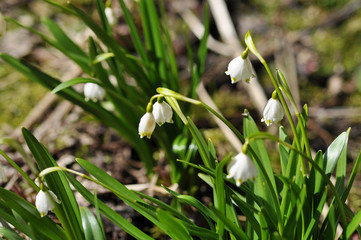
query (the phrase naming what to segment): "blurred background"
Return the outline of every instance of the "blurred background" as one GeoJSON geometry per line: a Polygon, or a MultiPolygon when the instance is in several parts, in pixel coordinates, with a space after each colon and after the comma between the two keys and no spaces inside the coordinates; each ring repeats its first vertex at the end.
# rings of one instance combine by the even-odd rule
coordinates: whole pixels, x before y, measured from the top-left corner
{"type": "MultiPolygon", "coordinates": [[[[348,149],[350,171],[360,149],[361,133],[361,0],[249,0],[245,1],[233,0],[225,0],[229,15],[215,17],[211,10],[210,34],[214,43],[208,53],[205,71],[202,81],[207,91],[220,110],[238,129],[242,129],[241,113],[247,108],[262,130],[277,133],[277,127],[266,128],[260,121],[262,117],[262,101],[269,98],[274,90],[271,82],[259,61],[250,53],[250,57],[263,90],[263,95],[256,93],[242,82],[231,86],[229,76],[224,74],[230,60],[244,43],[244,35],[250,30],[257,48],[269,64],[272,71],[280,69],[289,81],[296,100],[300,107],[307,103],[309,111],[308,133],[312,148],[325,150],[330,143],[342,132],[351,127],[348,149]],[[232,45],[232,39],[228,39],[221,31],[228,31],[227,16],[231,18],[236,31],[238,43],[232,45]]],[[[27,79],[0,60],[0,136],[20,138],[19,126],[25,126],[33,131],[36,137],[45,144],[52,154],[66,165],[72,163],[75,156],[87,159],[97,159],[100,165],[125,184],[144,183],[148,181],[140,163],[134,159],[134,153],[129,145],[112,130],[98,122],[79,108],[51,94],[41,86],[27,79]]],[[[6,34],[0,38],[0,51],[25,60],[36,65],[49,74],[65,81],[81,73],[79,68],[60,52],[44,43],[41,39],[28,31],[8,22],[6,34]]],[[[180,73],[186,87],[190,79],[186,43],[187,37],[194,48],[199,44],[197,22],[202,20],[203,8],[207,1],[185,0],[164,0],[180,73]]],[[[42,0],[0,0],[0,9],[3,15],[16,19],[26,26],[31,26],[46,34],[46,29],[40,22],[42,18],[52,18],[79,44],[85,43],[91,33],[82,22],[72,16],[63,13],[42,0]]],[[[191,116],[207,137],[211,137],[221,156],[233,150],[226,137],[205,111],[198,110],[191,116]]],[[[119,43],[131,48],[129,30],[125,22],[117,1],[111,1],[117,20],[113,33],[118,37],[119,43]]],[[[351,208],[355,210],[361,209],[361,181],[359,174],[349,199],[351,208]]],[[[71,1],[85,10],[89,15],[97,17],[93,0],[75,0],[71,1]]],[[[136,22],[140,23],[136,1],[126,0],[127,5],[132,12],[136,22]]],[[[159,163],[158,175],[167,175],[169,170],[163,163],[159,163]]],[[[8,180],[13,177],[14,172],[10,167],[6,173],[8,180]]],[[[277,172],[278,160],[274,159],[275,172],[277,172]]],[[[13,151],[13,159],[21,158],[13,151]]],[[[16,186],[16,178],[12,184],[16,186]]],[[[58,3],[66,4],[65,0],[58,3]]]]}

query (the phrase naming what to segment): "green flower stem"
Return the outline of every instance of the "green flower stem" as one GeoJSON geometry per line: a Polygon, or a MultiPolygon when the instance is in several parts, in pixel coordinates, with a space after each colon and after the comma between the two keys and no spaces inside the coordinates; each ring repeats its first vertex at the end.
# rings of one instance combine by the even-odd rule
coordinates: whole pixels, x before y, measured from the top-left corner
{"type": "MultiPolygon", "coordinates": [[[[251,36],[250,31],[248,31],[245,37],[245,42],[247,46],[253,54],[255,54],[260,61],[264,66],[267,72],[270,77],[273,84],[282,104],[285,110],[291,126],[295,141],[296,141],[297,148],[301,151],[302,149],[300,142],[300,139],[297,133],[296,127],[291,114],[289,108],[281,91],[279,85],[274,77],[265,60],[258,51],[253,41],[251,36]]],[[[305,162],[300,157],[302,172],[305,177],[306,175],[306,169],[305,162]]]]}
{"type": "Polygon", "coordinates": [[[20,167],[9,157],[8,157],[6,153],[1,150],[0,149],[0,154],[17,170],[28,182],[36,191],[39,191],[39,188],[34,182],[20,167]]]}
{"type": "Polygon", "coordinates": [[[298,120],[301,124],[300,123],[302,138],[303,136],[306,152],[306,153],[310,158],[311,156],[310,145],[308,140],[305,128],[306,124],[305,120],[301,114],[296,103],[290,90],[287,82],[285,78],[280,70],[277,70],[277,75],[280,85],[280,89],[284,92],[286,96],[289,100],[292,107],[297,116],[298,120]]]}
{"type": "Polygon", "coordinates": [[[256,140],[267,139],[277,142],[292,150],[296,152],[310,163],[322,176],[329,186],[331,190],[334,195],[335,199],[339,206],[342,222],[344,229],[346,229],[347,225],[346,215],[344,209],[343,204],[335,187],[328,176],[326,174],[316,162],[310,157],[309,157],[304,153],[296,148],[295,148],[290,144],[286,142],[271,134],[264,132],[259,132],[251,135],[247,138],[249,142],[256,140]]]}
{"type": "MultiPolygon", "coordinates": [[[[188,98],[180,94],[168,89],[164,88],[157,88],[157,92],[164,95],[169,104],[172,104],[168,101],[173,98],[190,103],[201,106],[209,111],[213,114],[229,127],[244,145],[245,139],[243,135],[226,119],[220,114],[209,106],[200,101],[188,98]]],[[[263,174],[267,183],[271,190],[272,195],[272,199],[276,207],[276,212],[278,220],[278,226],[281,237],[283,233],[283,220],[282,215],[280,209],[280,204],[276,194],[273,190],[272,184],[270,179],[261,161],[253,150],[250,145],[248,149],[252,155],[253,155],[263,174]]],[[[187,125],[189,121],[182,121],[187,125]]],[[[174,110],[178,113],[178,110],[174,110]]],[[[175,102],[177,101],[172,101],[175,102]]]]}
{"type": "MultiPolygon", "coordinates": [[[[300,143],[300,139],[297,132],[296,127],[291,114],[289,108],[281,91],[279,87],[277,82],[268,66],[268,65],[264,59],[262,58],[261,62],[264,66],[265,67],[267,72],[271,79],[276,91],[283,106],[285,110],[287,117],[288,117],[291,128],[294,135],[294,138],[296,142],[297,147],[301,152],[302,148],[300,143]]],[[[302,172],[305,177],[306,174],[306,168],[305,163],[302,158],[301,161],[301,166],[302,172]]],[[[303,128],[302,121],[300,125],[302,125],[301,128],[303,128]]]]}

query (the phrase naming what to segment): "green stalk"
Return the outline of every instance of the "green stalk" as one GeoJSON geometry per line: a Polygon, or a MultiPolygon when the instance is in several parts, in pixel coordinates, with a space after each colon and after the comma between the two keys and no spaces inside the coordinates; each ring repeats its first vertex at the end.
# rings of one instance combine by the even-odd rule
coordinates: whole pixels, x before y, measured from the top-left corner
{"type": "MultiPolygon", "coordinates": [[[[301,151],[302,149],[299,137],[297,133],[296,127],[291,114],[288,106],[283,95],[277,82],[268,66],[268,65],[265,60],[258,51],[255,46],[251,37],[250,32],[248,32],[245,37],[245,41],[248,48],[257,56],[260,61],[264,66],[267,72],[270,77],[273,84],[281,102],[286,112],[286,114],[289,120],[293,134],[294,134],[294,138],[296,142],[297,148],[301,151]]],[[[305,177],[306,175],[306,169],[305,162],[301,159],[300,158],[301,164],[302,172],[305,177]]]]}

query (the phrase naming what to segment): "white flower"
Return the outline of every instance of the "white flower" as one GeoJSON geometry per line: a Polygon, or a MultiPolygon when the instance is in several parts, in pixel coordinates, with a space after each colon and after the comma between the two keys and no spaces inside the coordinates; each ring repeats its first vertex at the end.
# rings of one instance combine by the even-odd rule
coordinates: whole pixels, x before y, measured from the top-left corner
{"type": "Polygon", "coordinates": [[[97,84],[93,83],[86,83],[84,86],[84,90],[85,100],[87,101],[90,99],[96,102],[96,101],[101,100],[104,98],[105,94],[105,90],[97,84]]]}
{"type": "Polygon", "coordinates": [[[6,22],[3,15],[0,13],[0,37],[5,34],[6,30],[6,22]]]}
{"type": "Polygon", "coordinates": [[[116,23],[116,18],[115,18],[113,10],[110,7],[106,7],[105,10],[105,15],[107,19],[109,24],[111,25],[109,26],[114,26],[116,23]]]}
{"type": "Polygon", "coordinates": [[[230,75],[232,83],[235,83],[242,80],[243,81],[247,83],[249,83],[250,79],[255,76],[254,75],[252,71],[252,67],[250,62],[248,58],[244,59],[240,56],[236,58],[235,58],[230,62],[228,66],[228,70],[226,71],[226,75],[230,75]]]}
{"type": "Polygon", "coordinates": [[[143,138],[145,135],[149,140],[155,128],[155,119],[152,113],[147,112],[147,113],[144,114],[140,120],[139,126],[138,127],[138,131],[141,138],[143,138]]]}
{"type": "Polygon", "coordinates": [[[172,117],[173,113],[172,108],[165,102],[159,103],[158,101],[153,104],[153,110],[152,112],[155,119],[155,122],[160,126],[166,122],[169,123],[173,123],[172,117]]]}
{"type": "Polygon", "coordinates": [[[61,204],[60,203],[60,202],[55,194],[51,191],[46,191],[40,190],[36,197],[36,199],[35,204],[37,209],[41,216],[42,217],[46,216],[48,212],[48,211],[52,211],[55,207],[55,203],[61,204]]]}
{"type": "Polygon", "coordinates": [[[254,181],[258,173],[258,171],[255,165],[248,155],[247,155],[242,152],[235,157],[233,159],[229,164],[227,168],[228,173],[227,178],[233,178],[235,181],[237,186],[240,186],[242,182],[246,181],[249,179],[253,181],[254,181]]]}
{"type": "Polygon", "coordinates": [[[267,126],[271,125],[273,123],[279,124],[282,119],[283,119],[284,115],[284,112],[281,103],[276,99],[270,98],[272,99],[269,99],[264,109],[263,113],[263,117],[261,121],[266,123],[267,126]]]}

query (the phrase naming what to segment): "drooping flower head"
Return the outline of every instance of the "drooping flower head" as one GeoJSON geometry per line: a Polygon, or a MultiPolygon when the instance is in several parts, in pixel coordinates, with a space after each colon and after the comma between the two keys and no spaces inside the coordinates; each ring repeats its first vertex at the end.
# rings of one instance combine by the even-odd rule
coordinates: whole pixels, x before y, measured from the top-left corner
{"type": "Polygon", "coordinates": [[[169,123],[173,123],[172,117],[173,113],[173,111],[171,107],[165,101],[159,100],[161,101],[160,103],[158,99],[153,105],[153,110],[152,112],[154,116],[155,120],[156,123],[160,126],[166,122],[169,123]]]}
{"type": "Polygon", "coordinates": [[[6,30],[6,22],[4,18],[4,17],[0,11],[0,37],[5,34],[6,30]]]}
{"type": "Polygon", "coordinates": [[[42,217],[46,216],[48,212],[48,211],[52,211],[55,207],[56,206],[55,203],[60,204],[60,202],[55,194],[51,191],[46,191],[40,190],[37,195],[36,198],[35,204],[37,209],[41,216],[42,217]]]}
{"type": "Polygon", "coordinates": [[[254,76],[251,63],[247,57],[247,53],[248,51],[246,48],[246,52],[245,50],[242,55],[235,58],[230,62],[228,66],[228,70],[225,73],[231,77],[231,84],[235,83],[239,81],[243,81],[247,83],[249,83],[250,79],[254,77],[254,76]]]}
{"type": "Polygon", "coordinates": [[[116,23],[116,19],[114,15],[114,13],[112,9],[113,8],[107,7],[106,7],[104,11],[105,11],[105,15],[110,26],[114,26],[116,23]]]}
{"type": "Polygon", "coordinates": [[[90,99],[96,102],[96,101],[101,100],[103,99],[105,95],[105,91],[102,87],[95,83],[86,83],[84,86],[84,92],[85,100],[88,101],[90,99]]]}
{"type": "Polygon", "coordinates": [[[242,182],[244,182],[248,180],[249,179],[253,181],[254,181],[257,176],[258,172],[258,171],[255,165],[248,155],[242,152],[239,153],[239,154],[235,156],[229,164],[227,168],[228,173],[227,178],[233,178],[235,181],[237,186],[240,186],[242,182]]]}
{"type": "Polygon", "coordinates": [[[152,134],[154,130],[156,125],[155,123],[155,119],[153,114],[152,111],[153,110],[152,103],[148,103],[147,107],[146,112],[142,117],[140,120],[139,126],[138,127],[138,131],[141,139],[142,138],[145,136],[149,139],[150,139],[152,134]]]}
{"type": "Polygon", "coordinates": [[[264,109],[263,113],[263,117],[261,121],[266,123],[265,124],[268,126],[272,124],[273,123],[279,124],[282,119],[283,119],[284,115],[284,113],[283,108],[281,104],[277,99],[277,94],[275,91],[272,95],[272,98],[269,99],[264,109]]]}

